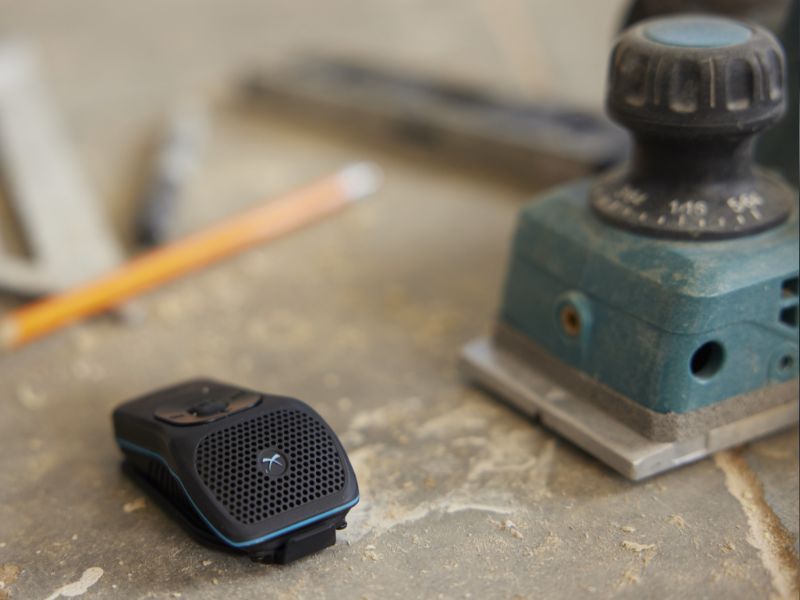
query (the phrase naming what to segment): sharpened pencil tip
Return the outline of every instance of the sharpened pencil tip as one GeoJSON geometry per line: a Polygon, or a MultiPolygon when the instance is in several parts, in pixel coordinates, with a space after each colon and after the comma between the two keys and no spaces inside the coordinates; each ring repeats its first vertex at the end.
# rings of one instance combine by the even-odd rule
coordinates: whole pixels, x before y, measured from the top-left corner
{"type": "Polygon", "coordinates": [[[354,201],[359,200],[374,193],[382,183],[383,177],[383,173],[380,167],[374,163],[368,162],[358,162],[349,164],[338,173],[338,177],[344,190],[345,195],[348,200],[354,201]]]}

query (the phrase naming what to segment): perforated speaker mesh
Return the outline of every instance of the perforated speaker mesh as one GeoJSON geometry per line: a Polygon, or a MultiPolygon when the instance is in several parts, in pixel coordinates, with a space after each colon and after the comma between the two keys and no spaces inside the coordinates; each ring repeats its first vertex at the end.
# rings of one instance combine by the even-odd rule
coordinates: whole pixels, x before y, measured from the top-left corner
{"type": "Polygon", "coordinates": [[[345,481],[345,470],[331,436],[319,422],[304,412],[288,409],[281,409],[209,434],[199,443],[196,454],[196,467],[204,483],[234,518],[245,524],[255,523],[343,489],[345,481]],[[259,453],[268,448],[274,448],[285,456],[288,464],[285,473],[271,479],[259,463],[259,453]]]}

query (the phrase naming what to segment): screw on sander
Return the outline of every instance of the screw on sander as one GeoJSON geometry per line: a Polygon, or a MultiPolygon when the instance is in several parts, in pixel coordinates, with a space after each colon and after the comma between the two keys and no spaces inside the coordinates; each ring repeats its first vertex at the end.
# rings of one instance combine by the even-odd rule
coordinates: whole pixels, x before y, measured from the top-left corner
{"type": "Polygon", "coordinates": [[[631,130],[635,147],[629,162],[589,181],[578,181],[544,195],[524,208],[517,224],[499,317],[492,335],[472,342],[463,351],[464,374],[541,421],[631,479],[640,479],[698,459],[716,451],[789,426],[798,420],[798,283],[799,257],[797,192],[777,175],[752,165],[754,135],[779,119],[785,106],[783,52],[771,34],[759,27],[722,18],[677,16],[645,21],[622,33],[612,53],[607,108],[613,118],[631,130]]]}

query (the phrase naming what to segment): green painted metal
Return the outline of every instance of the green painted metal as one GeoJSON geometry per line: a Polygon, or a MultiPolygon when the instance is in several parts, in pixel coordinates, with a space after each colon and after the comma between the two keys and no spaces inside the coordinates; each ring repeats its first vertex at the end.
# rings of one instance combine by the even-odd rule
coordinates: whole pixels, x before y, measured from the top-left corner
{"type": "Polygon", "coordinates": [[[639,235],[605,225],[588,209],[588,180],[556,189],[526,206],[519,217],[499,319],[567,363],[638,403],[657,412],[686,412],[798,376],[798,209],[785,224],[761,234],[732,240],[711,242],[675,242],[639,235]],[[562,311],[579,319],[578,333],[565,333],[562,311]]]}

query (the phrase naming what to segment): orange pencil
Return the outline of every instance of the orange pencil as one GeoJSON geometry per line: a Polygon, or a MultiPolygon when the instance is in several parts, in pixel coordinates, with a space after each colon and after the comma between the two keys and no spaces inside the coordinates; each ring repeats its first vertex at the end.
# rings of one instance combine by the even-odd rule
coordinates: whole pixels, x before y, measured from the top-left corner
{"type": "Polygon", "coordinates": [[[354,163],[332,175],[189,236],[146,253],[104,276],[73,289],[14,310],[0,319],[0,349],[13,349],[83,318],[105,311],[164,283],[258,244],[277,238],[344,208],[354,201],[371,194],[378,186],[380,177],[378,168],[370,163],[354,163]]]}

